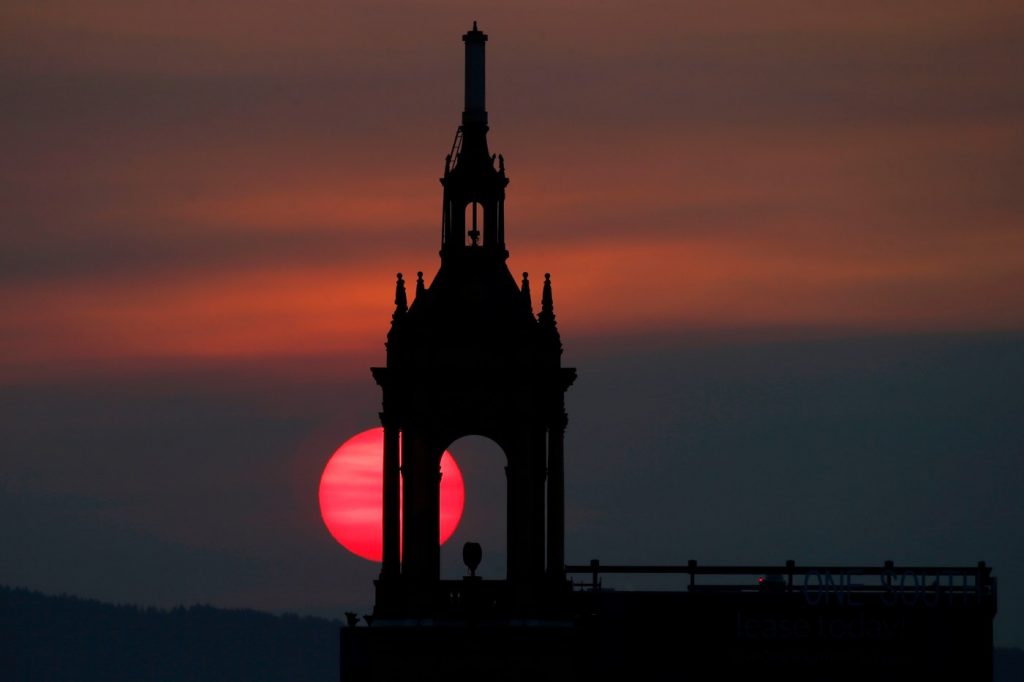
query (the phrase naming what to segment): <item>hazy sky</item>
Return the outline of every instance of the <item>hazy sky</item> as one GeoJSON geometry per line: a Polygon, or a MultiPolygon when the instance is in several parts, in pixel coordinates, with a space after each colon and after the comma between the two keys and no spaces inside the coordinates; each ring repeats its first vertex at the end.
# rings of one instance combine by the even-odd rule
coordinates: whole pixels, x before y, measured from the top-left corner
{"type": "MultiPolygon", "coordinates": [[[[380,398],[366,367],[382,363],[396,272],[436,271],[440,231],[440,176],[462,109],[462,34],[475,18],[487,33],[490,142],[508,168],[507,234],[513,272],[551,273],[567,362],[581,375],[568,397],[568,560],[872,563],[994,564],[1001,581],[997,641],[1024,646],[1024,425],[1024,7],[1018,2],[426,2],[34,0],[0,7],[0,379],[3,474],[0,484],[0,582],[112,600],[165,605],[192,602],[334,614],[371,605],[374,567],[334,545],[317,517],[316,486],[327,457],[342,440],[375,424],[380,398]]],[[[474,441],[463,456],[470,496],[465,532],[493,547],[501,456],[474,441]]]]}

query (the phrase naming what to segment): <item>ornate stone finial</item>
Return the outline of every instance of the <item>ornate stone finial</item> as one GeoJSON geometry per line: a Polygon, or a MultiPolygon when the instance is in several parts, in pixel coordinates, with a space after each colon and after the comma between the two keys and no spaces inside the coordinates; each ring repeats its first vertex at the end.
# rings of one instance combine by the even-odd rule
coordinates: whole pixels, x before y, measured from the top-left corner
{"type": "Polygon", "coordinates": [[[553,305],[553,298],[550,277],[550,273],[545,273],[545,280],[542,295],[542,305],[541,316],[550,316],[551,320],[554,320],[553,305]]]}
{"type": "Polygon", "coordinates": [[[532,297],[530,289],[530,285],[527,272],[523,272],[522,274],[521,295],[525,306],[532,316],[533,314],[532,301],[532,297]]]}
{"type": "Polygon", "coordinates": [[[417,272],[416,295],[417,300],[422,296],[425,290],[425,285],[423,277],[423,271],[417,272]]]}
{"type": "Polygon", "coordinates": [[[396,308],[392,318],[395,319],[407,312],[408,306],[405,284],[402,273],[397,273],[395,300],[396,308]]]}
{"type": "Polygon", "coordinates": [[[542,296],[541,310],[537,317],[542,334],[545,339],[547,344],[560,355],[562,351],[561,343],[554,312],[552,289],[550,278],[550,274],[546,272],[542,296]]]}

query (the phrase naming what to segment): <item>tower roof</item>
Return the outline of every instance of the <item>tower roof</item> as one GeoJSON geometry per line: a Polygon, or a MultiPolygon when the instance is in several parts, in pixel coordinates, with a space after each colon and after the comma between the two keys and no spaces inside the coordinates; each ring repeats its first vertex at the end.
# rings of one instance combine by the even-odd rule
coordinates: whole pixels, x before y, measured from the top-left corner
{"type": "Polygon", "coordinates": [[[389,366],[415,367],[475,365],[558,366],[561,351],[550,300],[550,280],[545,283],[544,306],[539,320],[533,313],[526,273],[521,289],[506,264],[504,211],[505,189],[508,184],[503,157],[489,153],[487,115],[485,107],[485,47],[487,35],[474,26],[462,36],[465,44],[465,107],[451,152],[446,159],[443,184],[441,267],[428,286],[421,276],[417,281],[415,300],[405,309],[405,282],[399,279],[394,320],[388,343],[389,366]]]}

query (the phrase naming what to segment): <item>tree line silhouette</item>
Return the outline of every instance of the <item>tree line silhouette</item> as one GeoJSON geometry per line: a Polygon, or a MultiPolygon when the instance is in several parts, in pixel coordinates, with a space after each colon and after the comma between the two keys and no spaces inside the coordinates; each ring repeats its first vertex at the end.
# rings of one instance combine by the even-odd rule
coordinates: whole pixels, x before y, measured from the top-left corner
{"type": "Polygon", "coordinates": [[[233,680],[314,681],[338,680],[338,632],[340,621],[290,615],[279,616],[250,610],[230,610],[201,605],[164,609],[108,604],[65,595],[49,596],[23,589],[0,587],[0,678],[11,682],[62,680],[70,682],[117,681],[182,681],[197,682],[233,680]]]}

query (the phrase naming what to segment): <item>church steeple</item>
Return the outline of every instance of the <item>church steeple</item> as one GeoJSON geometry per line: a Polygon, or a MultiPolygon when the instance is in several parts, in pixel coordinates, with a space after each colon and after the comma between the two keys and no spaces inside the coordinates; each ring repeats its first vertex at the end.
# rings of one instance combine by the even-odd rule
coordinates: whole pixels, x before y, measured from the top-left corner
{"type": "Polygon", "coordinates": [[[575,378],[575,369],[560,366],[562,350],[555,322],[550,278],[545,276],[538,315],[534,314],[529,278],[524,272],[521,287],[508,269],[504,235],[505,159],[488,151],[485,94],[484,51],[487,36],[475,26],[465,34],[465,110],[443,175],[443,231],[440,268],[429,283],[417,272],[414,300],[407,299],[405,279],[398,274],[395,286],[395,312],[387,340],[387,364],[372,371],[383,392],[381,418],[384,429],[383,559],[376,614],[431,614],[440,578],[439,519],[439,462],[445,448],[456,439],[469,434],[490,438],[506,453],[506,578],[515,588],[518,609],[528,612],[533,599],[550,586],[564,586],[563,443],[565,424],[564,394],[575,378]]]}
{"type": "Polygon", "coordinates": [[[465,100],[462,122],[456,134],[451,153],[447,156],[444,175],[441,179],[444,190],[442,245],[442,261],[463,257],[467,249],[479,250],[493,257],[507,258],[504,236],[504,209],[505,187],[508,183],[504,167],[504,159],[490,153],[487,145],[488,119],[485,102],[485,44],[488,36],[478,29],[475,21],[472,30],[463,35],[465,46],[465,100]]]}

